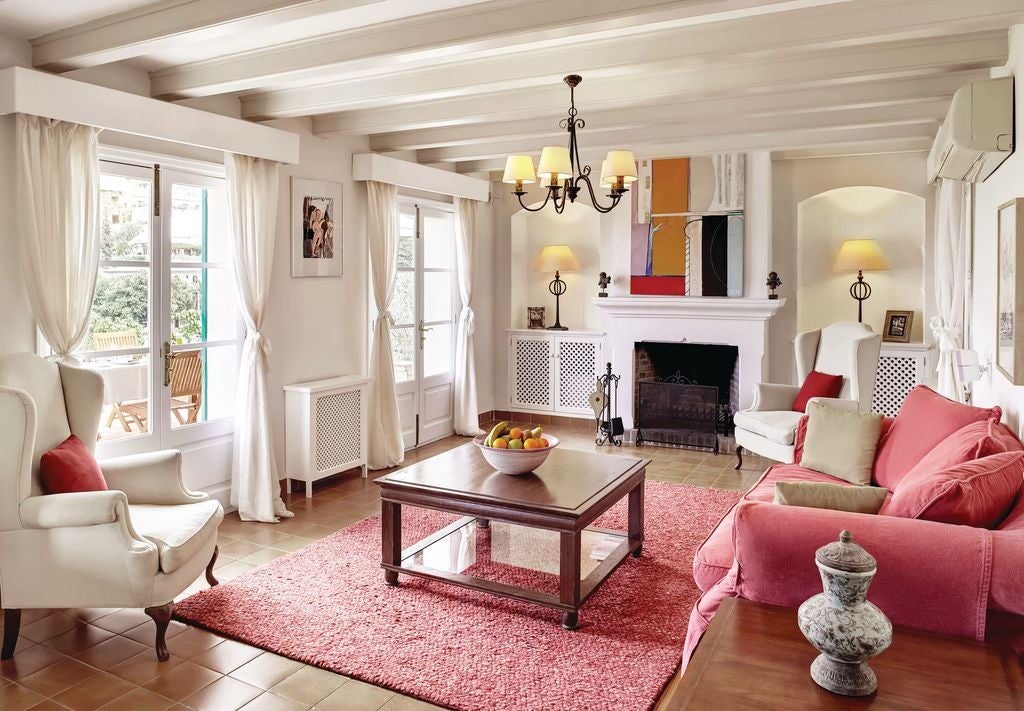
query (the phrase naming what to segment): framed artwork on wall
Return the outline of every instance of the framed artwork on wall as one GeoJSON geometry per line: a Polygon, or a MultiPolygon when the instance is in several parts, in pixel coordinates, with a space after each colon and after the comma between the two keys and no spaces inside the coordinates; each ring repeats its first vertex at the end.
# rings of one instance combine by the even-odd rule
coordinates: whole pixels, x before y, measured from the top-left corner
{"type": "Polygon", "coordinates": [[[1024,291],[1017,282],[1018,267],[1023,264],[1022,241],[1024,237],[1024,198],[1018,198],[1005,203],[998,208],[997,219],[997,263],[996,366],[1014,385],[1024,385],[1024,327],[1024,291]]]}
{"type": "Polygon", "coordinates": [[[909,343],[913,323],[914,311],[894,310],[887,310],[885,314],[882,340],[888,342],[909,343]]]}
{"type": "Polygon", "coordinates": [[[291,177],[291,220],[290,233],[293,277],[340,277],[343,273],[343,208],[342,203],[343,187],[340,183],[291,177]]]}

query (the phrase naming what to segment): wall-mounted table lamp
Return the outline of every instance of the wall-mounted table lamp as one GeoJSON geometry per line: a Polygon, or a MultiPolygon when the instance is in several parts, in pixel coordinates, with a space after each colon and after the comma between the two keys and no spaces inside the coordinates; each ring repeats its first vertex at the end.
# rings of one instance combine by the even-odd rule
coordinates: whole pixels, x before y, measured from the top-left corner
{"type": "Polygon", "coordinates": [[[871,296],[871,287],[864,279],[863,270],[888,270],[888,265],[876,241],[872,239],[850,239],[843,242],[832,271],[858,271],[857,280],[850,286],[850,294],[858,303],[858,322],[863,322],[863,302],[871,296]]]}
{"type": "Polygon", "coordinates": [[[560,296],[566,292],[566,284],[560,277],[560,272],[577,271],[580,267],[579,263],[569,246],[561,245],[549,245],[544,247],[537,264],[536,271],[555,271],[555,278],[549,284],[549,290],[556,298],[556,316],[554,325],[550,326],[548,330],[569,330],[560,324],[560,296]]]}

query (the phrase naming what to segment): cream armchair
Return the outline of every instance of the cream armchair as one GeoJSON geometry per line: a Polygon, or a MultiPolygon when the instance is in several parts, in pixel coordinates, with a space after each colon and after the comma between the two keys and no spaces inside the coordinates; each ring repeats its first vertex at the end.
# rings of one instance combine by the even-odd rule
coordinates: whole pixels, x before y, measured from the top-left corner
{"type": "Polygon", "coordinates": [[[173,600],[204,572],[210,585],[218,584],[212,573],[217,554],[217,529],[224,516],[221,505],[204,494],[190,492],[182,485],[179,451],[163,451],[100,461],[109,491],[44,495],[38,478],[40,456],[74,433],[90,448],[95,446],[103,397],[103,381],[95,371],[53,363],[28,353],[0,357],[0,600],[6,613],[1,658],[8,659],[15,651],[23,608],[141,607],[156,623],[156,653],[161,662],[169,658],[164,637],[173,612],[173,600]]]}
{"type": "MultiPolygon", "coordinates": [[[[798,380],[801,384],[811,371],[843,376],[843,386],[837,398],[814,398],[811,402],[823,402],[839,408],[855,411],[867,411],[871,405],[882,337],[862,323],[836,322],[822,329],[798,334],[795,345],[798,380]]],[[[793,410],[793,404],[801,386],[762,383],[755,386],[754,403],[750,409],[736,413],[734,417],[737,461],[735,469],[742,467],[742,453],[744,448],[768,458],[785,463],[793,463],[796,428],[804,413],[793,410]]]]}

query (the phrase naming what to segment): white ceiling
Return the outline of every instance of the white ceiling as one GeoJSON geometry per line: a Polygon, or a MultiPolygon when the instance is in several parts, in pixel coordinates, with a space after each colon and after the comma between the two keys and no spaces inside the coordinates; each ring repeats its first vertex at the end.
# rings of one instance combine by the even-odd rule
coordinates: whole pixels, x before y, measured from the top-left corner
{"type": "Polygon", "coordinates": [[[583,74],[576,104],[587,125],[580,135],[584,161],[596,160],[610,147],[630,147],[643,156],[762,148],[792,155],[926,149],[956,87],[984,77],[1007,59],[1007,27],[1024,20],[1022,0],[407,0],[164,0],[149,5],[130,0],[0,0],[0,25],[17,24],[16,34],[33,37],[33,64],[53,72],[123,61],[149,70],[152,95],[166,100],[231,93],[241,96],[243,115],[253,120],[311,115],[316,132],[368,134],[377,151],[410,151],[420,162],[451,164],[459,171],[498,170],[508,152],[538,152],[543,145],[566,140],[558,125],[569,104],[563,74],[583,74]]]}

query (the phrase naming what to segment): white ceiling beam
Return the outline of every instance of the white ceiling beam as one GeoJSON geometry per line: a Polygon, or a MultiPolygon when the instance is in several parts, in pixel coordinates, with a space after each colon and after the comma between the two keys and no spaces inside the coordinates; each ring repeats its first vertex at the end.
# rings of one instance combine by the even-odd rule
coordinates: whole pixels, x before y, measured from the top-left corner
{"type": "MultiPolygon", "coordinates": [[[[586,120],[585,134],[595,131],[627,130],[670,122],[742,115],[750,117],[768,117],[788,114],[826,114],[835,110],[914,104],[948,100],[959,86],[989,77],[986,69],[943,75],[883,82],[821,87],[801,90],[750,95],[746,94],[593,112],[581,112],[580,116],[586,120]]],[[[566,131],[557,125],[563,116],[555,113],[556,106],[550,115],[535,119],[486,123],[379,134],[370,136],[371,151],[384,152],[415,150],[472,144],[500,138],[522,140],[563,138],[566,131]]]]}
{"type": "Polygon", "coordinates": [[[932,138],[920,138],[895,141],[882,141],[875,143],[868,141],[860,143],[776,151],[772,153],[772,160],[796,160],[875,155],[902,153],[928,153],[932,144],[932,138]]]}
{"type": "MultiPolygon", "coordinates": [[[[1002,32],[931,41],[915,41],[729,63],[718,63],[713,67],[691,68],[648,75],[613,77],[590,83],[585,80],[576,90],[577,105],[583,112],[677,101],[684,97],[711,97],[742,93],[762,93],[851,83],[927,76],[1003,65],[1007,55],[1007,35],[1002,32]]],[[[431,102],[353,111],[314,117],[314,130],[319,133],[338,132],[369,134],[498,121],[520,120],[550,115],[553,107],[567,107],[568,98],[565,86],[558,83],[549,88],[503,92],[431,102]]]]}
{"type": "MultiPolygon", "coordinates": [[[[654,124],[633,130],[594,131],[587,127],[580,131],[579,139],[590,151],[627,147],[637,142],[649,144],[678,141],[681,136],[691,139],[728,133],[751,135],[809,129],[831,130],[903,125],[924,124],[931,130],[935,129],[948,108],[947,99],[917,104],[905,104],[893,106],[839,110],[821,114],[778,115],[770,117],[760,117],[738,114],[731,117],[713,117],[701,120],[654,124]]],[[[529,140],[500,140],[491,142],[429,149],[418,151],[417,162],[431,164],[479,160],[523,153],[538,155],[543,145],[562,145],[566,140],[529,139],[529,140]]]]}
{"type": "MultiPolygon", "coordinates": [[[[781,51],[809,51],[998,29],[1002,32],[1016,18],[1024,16],[1019,0],[997,0],[983,12],[975,12],[960,0],[919,0],[889,4],[883,13],[874,2],[792,12],[766,32],[765,18],[752,18],[653,33],[638,37],[616,38],[573,45],[572,70],[591,79],[698,66],[706,70],[708,60],[729,61],[781,51]],[[730,47],[726,56],[721,48],[730,47]]],[[[542,86],[559,78],[567,47],[523,52],[512,61],[506,56],[482,58],[474,54],[440,65],[382,77],[347,78],[331,83],[329,75],[321,74],[316,85],[251,94],[242,98],[242,115],[252,120],[300,116],[472,95],[485,91],[512,90],[542,86]]]]}
{"type": "MultiPolygon", "coordinates": [[[[841,146],[861,144],[902,146],[907,145],[919,145],[923,141],[931,142],[935,132],[934,128],[924,124],[865,128],[822,129],[790,131],[752,135],[734,135],[708,136],[699,139],[657,144],[640,142],[629,146],[639,158],[705,155],[720,152],[739,152],[757,150],[781,151],[818,146],[841,146]]],[[[456,165],[457,172],[470,173],[500,171],[504,166],[504,159],[493,158],[484,160],[463,162],[456,165]]],[[[581,151],[581,161],[592,166],[599,166],[604,156],[601,152],[581,151]]]]}
{"type": "Polygon", "coordinates": [[[684,3],[656,0],[533,0],[510,4],[500,0],[479,8],[439,13],[411,22],[388,23],[356,32],[323,36],[307,41],[196,63],[190,63],[154,72],[151,77],[152,95],[163,98],[180,98],[274,87],[281,88],[322,83],[327,76],[373,74],[421,66],[426,62],[445,61],[458,54],[472,54],[479,58],[494,54],[517,53],[562,45],[570,38],[578,42],[719,21],[850,1],[846,0],[694,0],[684,3]]]}

